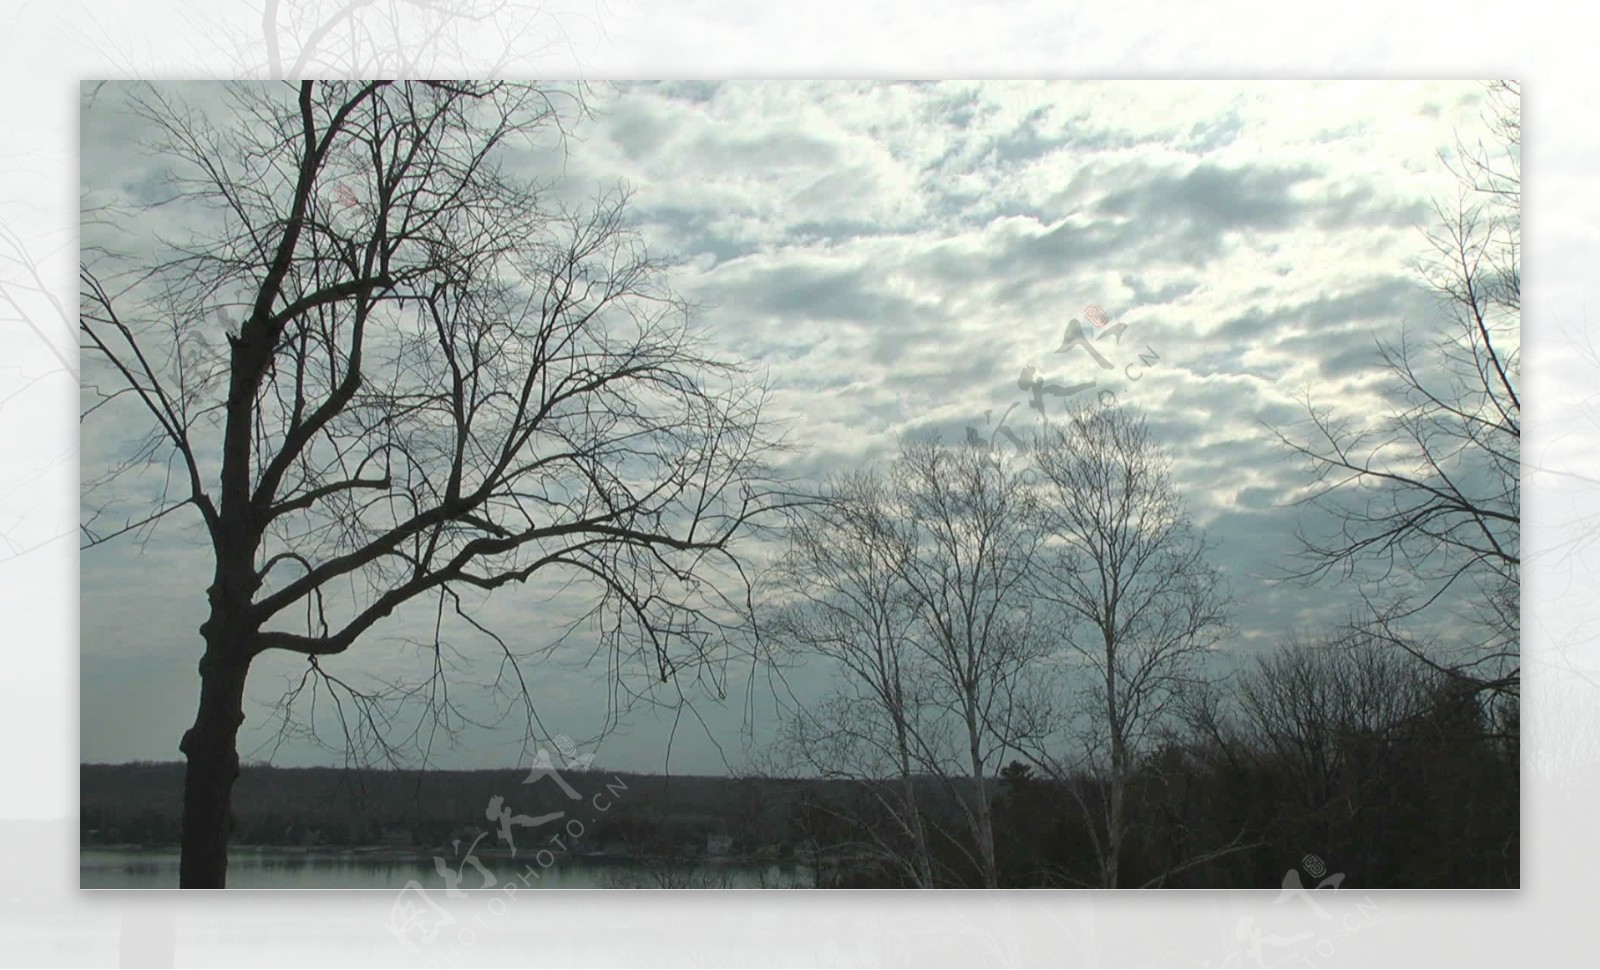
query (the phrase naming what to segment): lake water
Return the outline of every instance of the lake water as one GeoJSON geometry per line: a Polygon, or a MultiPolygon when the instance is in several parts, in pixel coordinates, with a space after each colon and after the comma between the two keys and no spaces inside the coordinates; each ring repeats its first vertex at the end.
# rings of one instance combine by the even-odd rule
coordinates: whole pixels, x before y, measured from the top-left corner
{"type": "MultiPolygon", "coordinates": [[[[813,881],[810,869],[804,866],[712,862],[668,868],[545,856],[542,860],[483,859],[482,865],[500,886],[515,880],[519,888],[586,889],[627,888],[780,888],[809,887],[813,881]]],[[[445,890],[446,884],[430,859],[419,860],[371,857],[346,853],[292,853],[235,849],[229,856],[228,888],[275,889],[402,889],[413,879],[427,889],[445,890]]],[[[180,858],[176,850],[83,849],[80,853],[80,889],[177,888],[180,858]]],[[[462,868],[460,884],[464,889],[485,886],[485,877],[468,864],[462,868]]]]}

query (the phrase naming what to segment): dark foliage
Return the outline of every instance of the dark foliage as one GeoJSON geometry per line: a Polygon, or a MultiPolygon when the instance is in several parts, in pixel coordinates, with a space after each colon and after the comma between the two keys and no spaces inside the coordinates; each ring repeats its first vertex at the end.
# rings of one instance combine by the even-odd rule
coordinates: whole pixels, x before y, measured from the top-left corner
{"type": "MultiPolygon", "coordinates": [[[[1515,887],[1519,885],[1519,774],[1515,724],[1492,722],[1470,684],[1424,675],[1425,667],[1411,666],[1417,691],[1392,722],[1358,730],[1316,715],[1317,703],[1305,703],[1299,723],[1250,726],[1246,717],[1214,718],[1189,738],[1171,740],[1141,767],[1130,788],[1130,840],[1125,849],[1123,886],[1277,888],[1306,855],[1317,855],[1351,887],[1515,887]],[[1246,846],[1173,873],[1173,868],[1232,840],[1246,846]]],[[[906,877],[868,854],[851,852],[875,817],[866,782],[654,776],[570,771],[564,776],[583,797],[585,830],[579,848],[682,863],[699,858],[712,835],[730,839],[733,854],[812,866],[820,886],[902,888],[906,877]]],[[[362,772],[258,766],[242,771],[234,815],[233,844],[436,850],[494,828],[484,808],[498,794],[518,813],[536,815],[577,805],[547,782],[525,787],[523,771],[362,772]]],[[[1027,765],[1012,761],[993,786],[996,847],[1003,886],[1062,887],[1093,884],[1094,857],[1084,817],[1060,780],[1039,776],[1027,765]]],[[[179,832],[181,764],[83,765],[81,823],[83,844],[175,844],[179,832]]],[[[933,830],[932,849],[943,886],[981,887],[983,874],[948,790],[931,782],[918,790],[933,830]]],[[[1327,671],[1335,655],[1292,647],[1288,656],[1309,656],[1303,666],[1262,664],[1238,689],[1282,687],[1287,670],[1327,671]]]]}

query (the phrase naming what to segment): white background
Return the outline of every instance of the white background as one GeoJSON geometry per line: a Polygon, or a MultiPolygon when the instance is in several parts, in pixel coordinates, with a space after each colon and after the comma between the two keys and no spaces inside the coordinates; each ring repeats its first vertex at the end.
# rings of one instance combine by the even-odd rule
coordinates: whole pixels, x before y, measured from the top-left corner
{"type": "MultiPolygon", "coordinates": [[[[462,15],[489,2],[434,0],[445,12],[400,38],[328,34],[326,73],[575,77],[1515,77],[1524,80],[1526,189],[1524,359],[1529,435],[1525,448],[1525,733],[1522,891],[1490,893],[1321,892],[1321,912],[1276,892],[1106,893],[525,893],[496,908],[481,895],[452,910],[458,922],[419,954],[406,949],[388,930],[394,892],[87,894],[76,889],[77,703],[76,401],[74,331],[79,80],[83,78],[264,76],[269,63],[259,7],[247,2],[102,1],[7,6],[0,38],[6,97],[0,140],[0,640],[7,661],[0,675],[0,855],[9,863],[0,890],[0,958],[21,965],[231,966],[728,965],[1171,965],[1252,966],[1596,964],[1592,871],[1600,840],[1600,652],[1586,632],[1596,620],[1597,571],[1589,550],[1600,530],[1600,490],[1540,470],[1594,473],[1600,428],[1586,402],[1600,383],[1600,368],[1585,360],[1586,291],[1600,220],[1593,175],[1600,126],[1589,75],[1597,23],[1576,9],[1467,3],[1243,4],[1000,2],[624,2],[559,6],[505,0],[499,21],[478,23],[462,15]]],[[[308,24],[341,5],[301,3],[308,24]]]]}

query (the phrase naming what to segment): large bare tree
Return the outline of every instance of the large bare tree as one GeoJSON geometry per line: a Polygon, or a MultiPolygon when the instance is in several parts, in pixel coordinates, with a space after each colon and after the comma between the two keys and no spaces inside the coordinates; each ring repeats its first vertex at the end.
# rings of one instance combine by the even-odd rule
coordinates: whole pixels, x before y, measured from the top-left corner
{"type": "Polygon", "coordinates": [[[1331,528],[1310,524],[1302,530],[1303,564],[1294,574],[1303,579],[1333,578],[1355,584],[1366,603],[1370,631],[1400,648],[1423,641],[1406,621],[1447,610],[1459,616],[1467,649],[1450,658],[1413,650],[1415,657],[1467,679],[1489,695],[1514,695],[1519,685],[1520,497],[1520,88],[1514,81],[1489,85],[1490,144],[1461,142],[1443,160],[1459,182],[1458,198],[1436,204],[1436,222],[1425,234],[1431,252],[1418,268],[1440,311],[1439,321],[1422,332],[1402,328],[1399,337],[1378,343],[1378,363],[1389,377],[1380,409],[1372,417],[1336,414],[1311,405],[1306,428],[1277,432],[1280,439],[1305,461],[1315,484],[1305,500],[1331,528]]]}
{"type": "Polygon", "coordinates": [[[1170,461],[1151,436],[1144,418],[1131,408],[1088,406],[1073,410],[1037,438],[1030,452],[1040,478],[1037,520],[1045,542],[1029,587],[1041,603],[1054,606],[1060,625],[1051,624],[1057,681],[1081,683],[1081,705],[1055,713],[1048,704],[1034,707],[1031,729],[1015,737],[1044,769],[1066,782],[1085,813],[1096,856],[1098,884],[1109,889],[1119,885],[1119,865],[1129,826],[1126,796],[1130,781],[1189,689],[1207,676],[1206,657],[1225,632],[1230,603],[1219,572],[1209,563],[1204,537],[1191,522],[1169,473],[1170,461]],[[1054,751],[1062,724],[1072,724],[1078,745],[1054,751]],[[1086,777],[1094,782],[1087,792],[1077,783],[1086,777]]]}
{"type": "MultiPolygon", "coordinates": [[[[555,571],[594,590],[592,622],[613,676],[626,663],[666,682],[731,642],[748,598],[732,543],[780,500],[764,467],[763,389],[737,365],[714,357],[625,218],[621,196],[567,208],[552,187],[518,173],[527,151],[562,151],[564,120],[583,105],[563,90],[503,82],[311,82],[230,85],[222,110],[203,110],[162,86],[131,97],[167,162],[169,195],[126,217],[91,208],[87,219],[118,223],[126,244],[85,250],[81,299],[86,419],[135,414],[144,436],[103,475],[85,475],[85,546],[144,530],[181,509],[198,517],[212,569],[202,633],[199,709],[180,746],[186,757],[180,885],[222,887],[246,682],[253,660],[272,649],[305,656],[310,681],[346,690],[352,716],[381,733],[380,696],[353,691],[327,665],[409,603],[482,630],[463,597],[555,571]],[[158,501],[141,509],[132,491],[152,466],[167,477],[158,501]]],[[[501,665],[535,726],[528,681],[514,646],[491,634],[501,665]]],[[[434,631],[429,685],[403,694],[438,713],[447,663],[434,631]]]]}

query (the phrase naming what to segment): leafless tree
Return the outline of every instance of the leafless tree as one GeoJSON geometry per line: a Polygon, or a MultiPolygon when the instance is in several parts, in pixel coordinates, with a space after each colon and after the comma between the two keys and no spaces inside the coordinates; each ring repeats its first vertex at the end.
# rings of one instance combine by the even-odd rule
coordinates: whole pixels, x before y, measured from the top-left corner
{"type": "Polygon", "coordinates": [[[1419,271],[1441,310],[1442,324],[1425,338],[1403,330],[1396,340],[1378,342],[1379,362],[1389,376],[1383,410],[1368,419],[1343,418],[1309,404],[1309,427],[1276,433],[1308,466],[1315,485],[1303,503],[1331,517],[1332,529],[1302,529],[1303,564],[1293,575],[1310,581],[1329,577],[1357,584],[1370,615],[1373,633],[1402,648],[1418,640],[1406,621],[1448,609],[1471,621],[1466,654],[1449,663],[1417,652],[1428,663],[1445,663],[1456,674],[1495,694],[1515,694],[1519,686],[1520,494],[1520,89],[1514,81],[1490,85],[1490,126],[1496,145],[1459,143],[1453,157],[1443,159],[1461,185],[1458,199],[1436,205],[1437,223],[1425,234],[1433,252],[1419,271]]]}
{"type": "MultiPolygon", "coordinates": [[[[933,857],[932,840],[939,830],[936,820],[930,817],[925,804],[931,786],[948,781],[948,773],[920,772],[926,754],[911,749],[926,744],[927,730],[908,736],[904,751],[897,746],[898,738],[891,714],[866,694],[861,685],[846,680],[828,694],[786,711],[772,754],[782,770],[774,775],[841,780],[848,783],[841,798],[819,798],[811,808],[841,835],[829,841],[829,851],[843,858],[876,862],[914,888],[933,888],[949,884],[933,857]]],[[[936,721],[918,727],[935,729],[936,721]]]]}
{"type": "Polygon", "coordinates": [[[984,451],[924,441],[906,444],[889,474],[890,486],[915,544],[903,572],[923,629],[918,641],[935,699],[955,720],[954,732],[969,790],[958,800],[970,819],[985,887],[999,885],[993,831],[990,778],[998,774],[1017,713],[1017,700],[1041,645],[1031,626],[1027,579],[1039,547],[1032,496],[1018,472],[984,451]]]}
{"type": "Polygon", "coordinates": [[[798,766],[825,777],[848,778],[866,786],[897,832],[881,833],[872,825],[861,829],[874,851],[921,889],[935,887],[934,865],[917,789],[917,778],[926,765],[935,725],[925,723],[926,692],[919,680],[918,609],[904,576],[915,542],[903,522],[897,520],[881,474],[860,471],[834,479],[823,502],[799,513],[789,531],[790,545],[776,572],[780,608],[764,632],[787,651],[833,664],[840,675],[835,695],[819,703],[799,704],[785,722],[782,748],[798,766]]]}
{"type": "Polygon", "coordinates": [[[443,641],[434,626],[430,674],[420,686],[375,693],[354,690],[329,664],[407,604],[427,604],[436,625],[455,619],[490,636],[531,733],[536,722],[519,653],[481,625],[462,596],[557,573],[596,591],[590,620],[614,682],[625,664],[665,683],[734,642],[749,598],[733,542],[782,501],[764,467],[763,390],[739,365],[711,357],[654,260],[627,226],[621,196],[573,210],[515,172],[514,148],[557,150],[567,105],[560,90],[503,82],[309,82],[230,86],[227,118],[195,109],[158,87],[134,98],[170,164],[171,195],[122,225],[132,243],[87,250],[80,276],[86,419],[132,410],[148,432],[105,476],[85,476],[85,547],[140,531],[181,510],[197,516],[213,568],[202,640],[200,709],[181,746],[187,758],[180,882],[185,887],[223,886],[242,701],[252,660],[273,649],[305,656],[307,681],[331,691],[348,739],[380,737],[392,725],[382,701],[418,702],[436,720],[449,706],[443,641]],[[153,467],[166,490],[147,508],[132,491],[153,467]],[[187,235],[153,258],[154,222],[187,235]]]}
{"type": "Polygon", "coordinates": [[[1037,541],[1028,517],[1029,498],[1017,475],[983,452],[924,441],[906,443],[889,468],[839,479],[823,501],[791,528],[793,544],[784,566],[786,609],[765,632],[801,652],[825,658],[839,671],[838,687],[825,704],[795,711],[786,725],[786,744],[808,770],[865,783],[874,797],[873,810],[892,819],[888,835],[864,826],[868,844],[850,847],[889,860],[914,885],[931,886],[943,877],[932,857],[930,820],[919,804],[918,779],[936,780],[962,812],[971,837],[970,860],[987,887],[998,885],[991,807],[991,778],[997,773],[1015,700],[1032,656],[1023,581],[1037,541]]]}
{"type": "MultiPolygon", "coordinates": [[[[265,0],[257,5],[175,4],[164,19],[191,42],[186,65],[211,72],[210,76],[299,81],[309,77],[352,80],[375,77],[434,77],[466,74],[487,77],[531,74],[536,59],[548,74],[549,57],[580,55],[584,33],[604,33],[605,8],[597,5],[590,14],[568,4],[552,5],[538,0],[265,0]]],[[[98,20],[74,29],[78,40],[115,67],[102,73],[128,77],[150,72],[149,53],[141,60],[128,56],[128,36],[121,23],[98,20]]],[[[158,73],[172,74],[175,64],[157,66],[158,73]]]]}
{"type": "Polygon", "coordinates": [[[1031,453],[1041,483],[1037,517],[1045,543],[1029,584],[1036,598],[1055,607],[1061,626],[1052,630],[1054,667],[1062,681],[1081,683],[1082,706],[1059,715],[1049,707],[1033,706],[1031,729],[1017,732],[1018,743],[1047,771],[1066,781],[1084,777],[1105,779],[1088,794],[1068,784],[1087,815],[1097,857],[1099,885],[1110,888],[1119,885],[1119,862],[1128,827],[1125,796],[1130,781],[1186,691],[1205,678],[1204,660],[1225,632],[1229,605],[1220,574],[1208,561],[1204,536],[1192,525],[1169,473],[1169,460],[1151,437],[1144,419],[1133,409],[1091,406],[1073,410],[1037,439],[1031,453]],[[1075,759],[1050,752],[1061,724],[1072,724],[1083,754],[1075,759]]]}
{"type": "Polygon", "coordinates": [[[527,57],[550,47],[562,36],[561,23],[537,4],[510,0],[396,0],[382,4],[367,0],[263,0],[258,28],[265,52],[267,77],[275,79],[331,75],[344,78],[383,76],[421,76],[461,66],[488,53],[495,61],[477,63],[485,77],[503,73],[515,53],[527,57]],[[547,30],[543,37],[534,36],[538,26],[547,30]]]}
{"type": "Polygon", "coordinates": [[[1342,739],[1358,734],[1379,734],[1417,714],[1425,704],[1433,678],[1427,668],[1406,655],[1388,651],[1370,637],[1358,636],[1310,641],[1292,639],[1261,659],[1237,687],[1241,715],[1247,726],[1247,734],[1277,753],[1307,755],[1321,762],[1337,753],[1342,739]]]}
{"type": "MultiPolygon", "coordinates": [[[[0,223],[0,321],[21,344],[7,344],[8,357],[0,372],[0,416],[9,421],[28,422],[29,408],[39,406],[39,392],[75,383],[77,364],[66,343],[72,334],[70,307],[59,300],[55,289],[49,283],[55,268],[50,262],[61,257],[66,247],[54,247],[37,257],[10,223],[0,223]]],[[[71,534],[56,527],[48,531],[42,526],[54,516],[42,514],[25,499],[31,484],[56,469],[72,466],[75,448],[71,443],[30,455],[26,447],[17,449],[27,457],[7,462],[6,472],[0,476],[0,497],[12,505],[7,514],[9,521],[0,531],[0,563],[23,556],[71,534]]]]}
{"type": "Polygon", "coordinates": [[[1286,774],[1296,804],[1293,810],[1321,810],[1329,806],[1351,820],[1390,779],[1380,770],[1388,744],[1406,739],[1434,701],[1442,675],[1409,652],[1396,650],[1376,636],[1358,631],[1308,640],[1293,636],[1240,671],[1227,690],[1215,692],[1189,708],[1192,725],[1225,757],[1237,762],[1268,757],[1286,774]]]}

